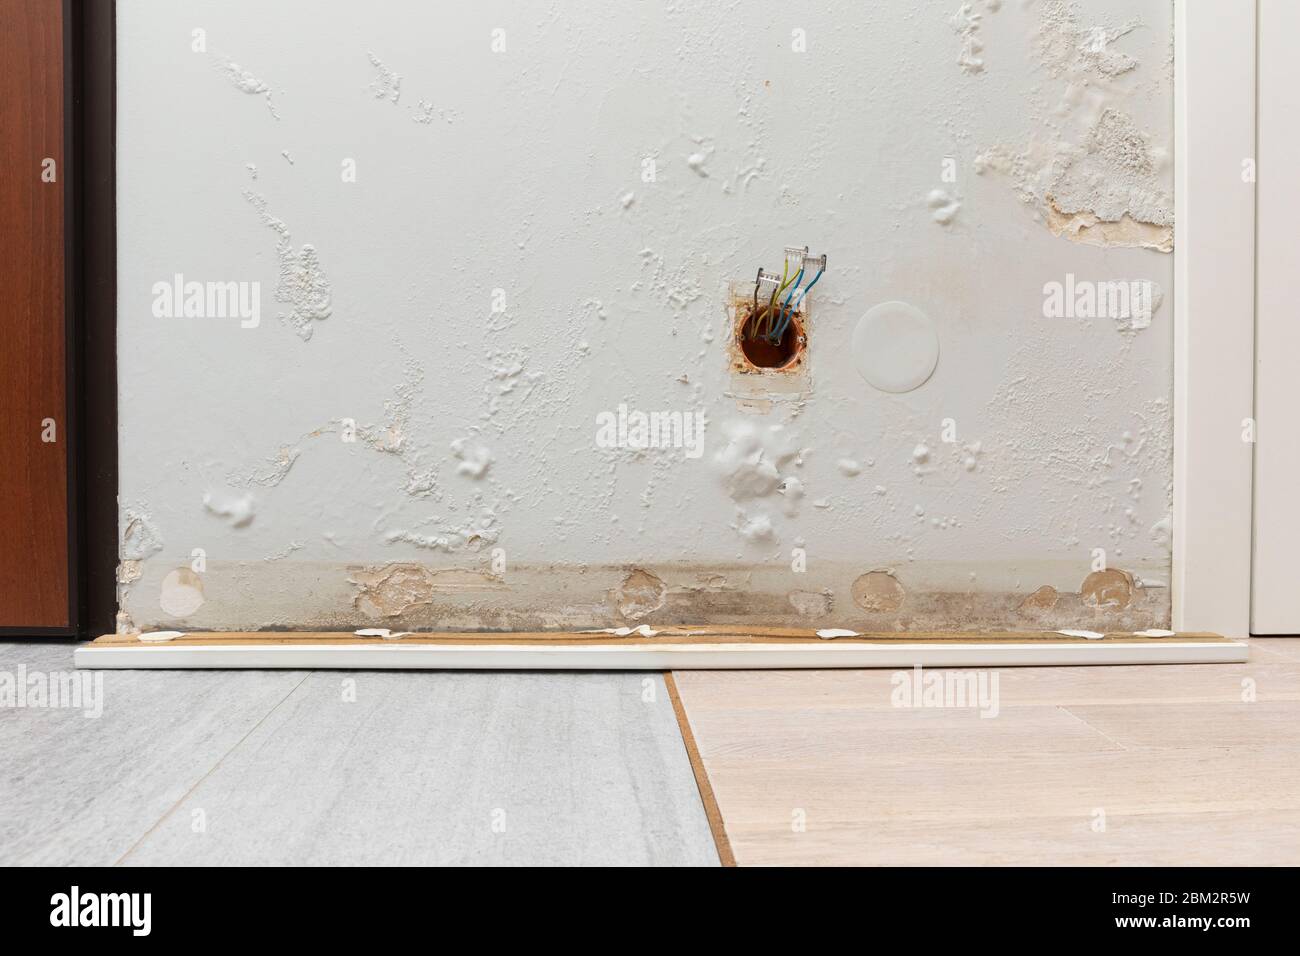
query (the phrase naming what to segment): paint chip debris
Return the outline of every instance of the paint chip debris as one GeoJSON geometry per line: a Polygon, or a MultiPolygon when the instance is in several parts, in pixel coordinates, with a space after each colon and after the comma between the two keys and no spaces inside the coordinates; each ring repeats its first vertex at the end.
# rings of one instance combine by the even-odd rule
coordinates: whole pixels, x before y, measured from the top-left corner
{"type": "Polygon", "coordinates": [[[1104,634],[1095,631],[1085,630],[1066,629],[1057,631],[1057,633],[1070,637],[1083,638],[1089,640],[1103,640],[1104,634]]]}
{"type": "Polygon", "coordinates": [[[411,636],[413,632],[394,632],[386,628],[365,628],[354,631],[354,635],[362,637],[377,637],[386,640],[396,640],[406,636],[411,636]]]}
{"type": "Polygon", "coordinates": [[[186,632],[170,630],[146,632],[137,635],[137,639],[142,642],[157,643],[168,642],[180,637],[184,636],[186,632]]]}
{"type": "Polygon", "coordinates": [[[829,628],[827,629],[821,629],[816,632],[817,637],[824,639],[849,638],[861,636],[860,633],[852,630],[844,629],[829,628]]]}

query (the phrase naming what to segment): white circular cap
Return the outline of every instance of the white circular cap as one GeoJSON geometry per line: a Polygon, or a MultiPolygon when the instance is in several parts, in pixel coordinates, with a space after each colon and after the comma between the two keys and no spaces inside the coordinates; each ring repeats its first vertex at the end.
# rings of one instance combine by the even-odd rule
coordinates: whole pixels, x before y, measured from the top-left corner
{"type": "Polygon", "coordinates": [[[933,324],[927,315],[908,303],[892,301],[876,305],[861,317],[853,333],[851,346],[855,366],[864,379],[876,389],[893,393],[908,392],[925,383],[932,375],[937,365],[939,353],[939,339],[933,324]]]}

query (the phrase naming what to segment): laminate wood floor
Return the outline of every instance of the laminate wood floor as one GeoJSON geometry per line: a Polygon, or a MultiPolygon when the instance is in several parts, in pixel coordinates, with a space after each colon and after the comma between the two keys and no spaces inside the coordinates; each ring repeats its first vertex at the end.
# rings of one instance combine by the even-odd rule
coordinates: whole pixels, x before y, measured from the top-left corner
{"type": "Polygon", "coordinates": [[[900,706],[892,671],[676,672],[674,678],[738,865],[826,864],[849,865],[1081,864],[1085,865],[1300,864],[1300,640],[1256,639],[1247,664],[1003,669],[997,673],[996,708],[900,706]]]}

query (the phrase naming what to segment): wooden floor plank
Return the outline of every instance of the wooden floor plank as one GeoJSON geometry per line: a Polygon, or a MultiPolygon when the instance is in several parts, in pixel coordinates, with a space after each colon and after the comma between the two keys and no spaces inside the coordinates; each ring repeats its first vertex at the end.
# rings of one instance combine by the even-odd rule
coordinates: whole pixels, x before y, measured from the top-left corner
{"type": "Polygon", "coordinates": [[[1022,668],[999,670],[998,716],[981,719],[978,708],[895,707],[891,672],[677,672],[674,677],[738,864],[1093,864],[1300,863],[1300,750],[1294,728],[1300,725],[1300,673],[1287,658],[1263,654],[1244,664],[1164,667],[1022,668]],[[1243,700],[1243,679],[1252,682],[1256,700],[1243,700]]]}

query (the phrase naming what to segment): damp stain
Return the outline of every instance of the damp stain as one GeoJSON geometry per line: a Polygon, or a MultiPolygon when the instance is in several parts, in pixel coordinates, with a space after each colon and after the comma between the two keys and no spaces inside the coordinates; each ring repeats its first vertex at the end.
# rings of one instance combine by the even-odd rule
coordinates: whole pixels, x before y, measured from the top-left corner
{"type": "Polygon", "coordinates": [[[668,593],[668,587],[662,579],[648,571],[638,568],[630,571],[611,595],[614,607],[621,616],[627,619],[636,620],[644,617],[663,607],[668,593]]]}
{"type": "Polygon", "coordinates": [[[1080,585],[1080,599],[1086,607],[1100,609],[1124,609],[1129,607],[1134,600],[1135,584],[1133,576],[1127,571],[1116,569],[1107,569],[1090,573],[1080,585]]]}
{"type": "Polygon", "coordinates": [[[1020,605],[1020,610],[1028,612],[1039,611],[1050,611],[1056,607],[1060,599],[1057,589],[1049,585],[1043,585],[1027,596],[1020,605]]]}
{"type": "Polygon", "coordinates": [[[416,563],[405,562],[352,570],[347,579],[355,588],[352,606],[369,617],[396,617],[418,606],[432,604],[438,596],[450,593],[499,590],[505,587],[502,578],[489,572],[472,569],[444,569],[432,568],[416,563]]]}
{"type": "Polygon", "coordinates": [[[870,612],[892,612],[901,608],[906,596],[906,590],[891,570],[874,570],[861,575],[852,583],[851,594],[853,602],[861,609],[870,612]]]}

